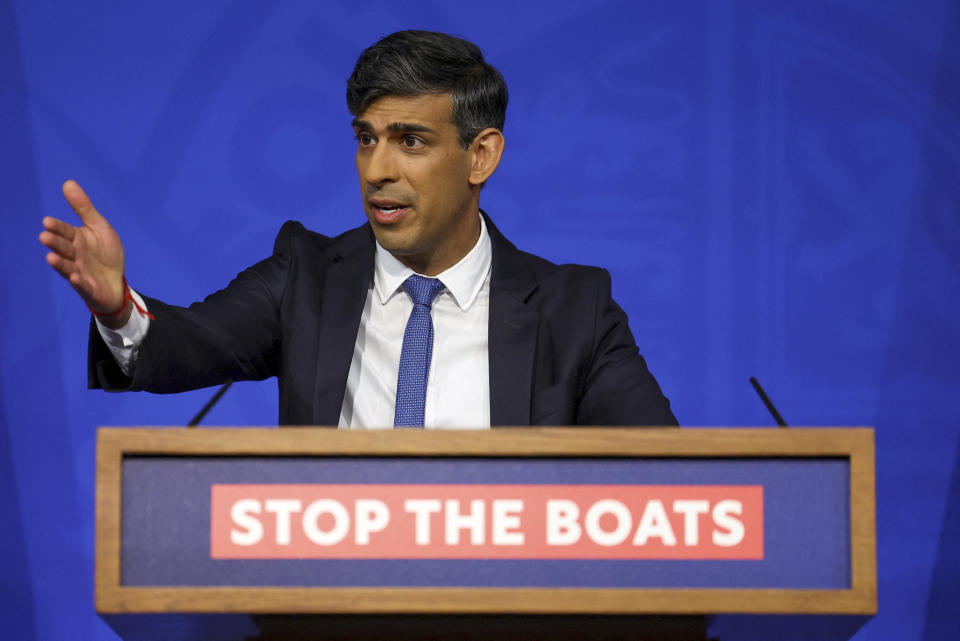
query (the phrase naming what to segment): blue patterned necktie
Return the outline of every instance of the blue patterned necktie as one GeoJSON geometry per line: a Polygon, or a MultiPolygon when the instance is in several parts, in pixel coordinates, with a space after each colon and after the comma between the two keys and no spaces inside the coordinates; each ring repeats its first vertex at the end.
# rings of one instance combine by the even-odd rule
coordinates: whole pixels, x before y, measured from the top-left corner
{"type": "Polygon", "coordinates": [[[394,427],[424,427],[424,419],[426,391],[431,359],[434,333],[431,315],[432,302],[444,287],[441,281],[413,274],[403,284],[403,288],[410,296],[414,304],[405,329],[398,373],[394,427]]]}

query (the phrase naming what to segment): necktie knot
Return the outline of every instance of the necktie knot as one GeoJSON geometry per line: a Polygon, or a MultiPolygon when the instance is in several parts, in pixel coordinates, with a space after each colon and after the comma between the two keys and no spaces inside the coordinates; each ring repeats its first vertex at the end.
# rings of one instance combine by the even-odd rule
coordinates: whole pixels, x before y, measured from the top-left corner
{"type": "Polygon", "coordinates": [[[406,279],[402,285],[404,289],[412,299],[415,305],[424,305],[429,309],[437,295],[443,290],[444,286],[442,282],[438,279],[425,277],[417,274],[413,274],[406,279]]]}

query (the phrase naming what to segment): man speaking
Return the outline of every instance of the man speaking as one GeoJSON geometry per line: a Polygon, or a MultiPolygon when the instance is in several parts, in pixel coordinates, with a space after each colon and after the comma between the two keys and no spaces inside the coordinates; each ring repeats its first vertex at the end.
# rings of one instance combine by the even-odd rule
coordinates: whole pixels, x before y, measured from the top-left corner
{"type": "Polygon", "coordinates": [[[142,296],[129,287],[124,275],[124,249],[118,236],[75,181],[64,183],[63,194],[82,222],[80,227],[46,216],[39,240],[50,249],[46,261],[76,289],[94,315],[89,348],[90,387],[171,393],[238,380],[279,379],[279,424],[372,427],[483,428],[493,425],[675,425],[676,419],[636,347],[623,310],[611,299],[609,273],[597,268],[554,264],[513,247],[479,206],[480,192],[502,159],[507,89],[503,79],[472,43],[436,32],[404,31],[388,36],[362,53],[347,83],[347,103],[357,141],[356,163],[367,224],[332,238],[306,230],[299,222],[286,222],[276,238],[273,255],[239,274],[226,288],[185,309],[142,296]]]}

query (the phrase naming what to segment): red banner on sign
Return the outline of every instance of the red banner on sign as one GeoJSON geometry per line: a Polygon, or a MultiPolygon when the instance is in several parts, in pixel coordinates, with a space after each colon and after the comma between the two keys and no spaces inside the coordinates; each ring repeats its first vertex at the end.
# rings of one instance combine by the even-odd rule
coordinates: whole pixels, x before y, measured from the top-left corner
{"type": "Polygon", "coordinates": [[[218,559],[282,559],[305,558],[356,559],[763,559],[763,486],[535,485],[216,485],[211,488],[211,557],[218,559]]]}

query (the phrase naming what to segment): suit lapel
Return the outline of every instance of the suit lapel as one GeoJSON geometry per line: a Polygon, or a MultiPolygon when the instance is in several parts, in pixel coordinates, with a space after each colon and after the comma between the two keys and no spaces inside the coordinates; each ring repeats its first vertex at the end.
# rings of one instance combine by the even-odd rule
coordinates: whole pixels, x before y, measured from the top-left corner
{"type": "Polygon", "coordinates": [[[329,263],[324,276],[320,304],[316,384],[314,399],[314,425],[337,426],[360,321],[374,267],[374,240],[369,227],[365,226],[342,237],[327,250],[329,263]]]}
{"type": "Polygon", "coordinates": [[[485,215],[486,222],[492,245],[492,264],[488,342],[490,389],[490,414],[491,426],[517,426],[530,424],[531,393],[533,378],[533,367],[539,316],[525,304],[538,286],[518,249],[505,239],[485,215]]]}

